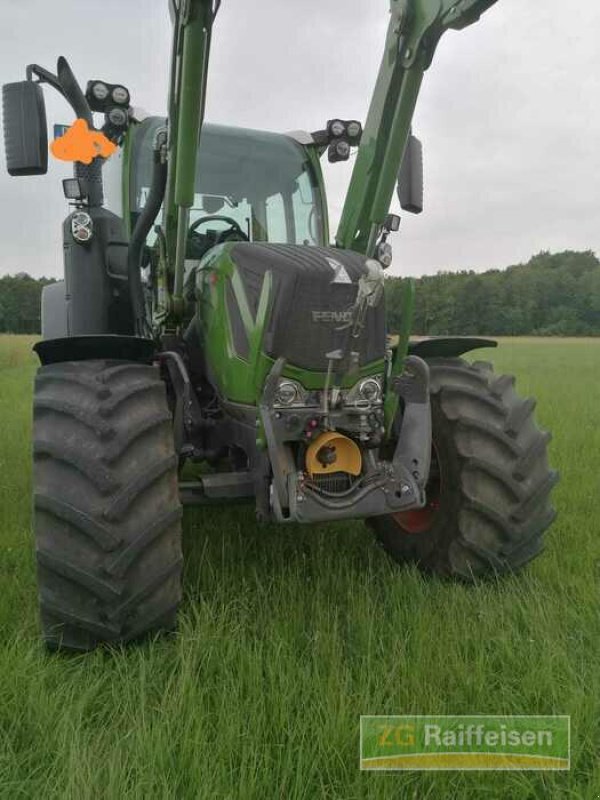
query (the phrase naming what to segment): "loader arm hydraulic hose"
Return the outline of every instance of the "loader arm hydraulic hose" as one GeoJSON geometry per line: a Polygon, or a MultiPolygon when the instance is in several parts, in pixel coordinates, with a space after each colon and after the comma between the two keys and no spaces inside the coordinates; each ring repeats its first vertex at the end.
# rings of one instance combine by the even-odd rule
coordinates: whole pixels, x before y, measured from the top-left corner
{"type": "Polygon", "coordinates": [[[153,167],[150,190],[142,212],[138,218],[131,236],[128,251],[128,274],[135,334],[142,336],[147,335],[147,324],[144,299],[141,278],[141,264],[144,245],[161,208],[165,195],[167,176],[166,144],[167,136],[166,129],[161,129],[157,134],[154,145],[153,167]]]}
{"type": "Polygon", "coordinates": [[[169,107],[169,167],[166,192],[164,226],[166,237],[168,270],[173,278],[173,291],[171,316],[174,321],[180,321],[183,311],[183,285],[185,253],[189,222],[189,212],[194,203],[198,144],[204,116],[207,78],[212,28],[221,0],[187,0],[174,12],[175,24],[171,72],[169,107]]]}

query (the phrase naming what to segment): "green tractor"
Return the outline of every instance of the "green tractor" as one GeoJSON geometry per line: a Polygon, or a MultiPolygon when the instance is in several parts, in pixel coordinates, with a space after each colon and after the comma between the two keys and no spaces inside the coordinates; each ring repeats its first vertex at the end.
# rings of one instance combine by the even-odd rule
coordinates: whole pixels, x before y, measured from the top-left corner
{"type": "Polygon", "coordinates": [[[44,638],[50,648],[83,651],[173,628],[181,598],[183,505],[245,500],[253,503],[258,521],[305,523],[364,518],[394,560],[418,564],[426,572],[468,581],[518,570],[542,550],[542,535],[555,517],[549,496],[557,478],[546,461],[548,437],[533,422],[534,401],[516,396],[513,377],[495,376],[489,363],[464,361],[462,355],[497,343],[473,338],[410,339],[413,285],[405,280],[402,329],[394,339],[386,331],[383,270],[391,263],[390,233],[398,228],[399,218],[388,213],[395,190],[406,212],[422,210],[422,150],[410,127],[421,83],[442,33],[474,23],[496,0],[390,0],[391,18],[383,58],[366,123],[332,117],[320,131],[280,134],[203,124],[210,36],[220,3],[216,0],[169,0],[174,34],[167,118],[146,116],[134,108],[126,86],[91,79],[83,91],[64,57],[54,73],[31,64],[24,80],[2,88],[8,173],[21,176],[46,173],[49,147],[41,83],[49,85],[67,99],[87,137],[84,148],[72,128],[51,143],[55,155],[74,162],[74,176],[62,182],[71,210],[63,225],[64,280],[46,288],[42,301],[43,339],[34,347],[41,362],[34,393],[33,489],[40,606],[44,638]],[[346,161],[357,148],[355,164],[335,242],[331,244],[321,160],[346,161]],[[94,128],[94,114],[103,115],[102,129],[94,128]]]}

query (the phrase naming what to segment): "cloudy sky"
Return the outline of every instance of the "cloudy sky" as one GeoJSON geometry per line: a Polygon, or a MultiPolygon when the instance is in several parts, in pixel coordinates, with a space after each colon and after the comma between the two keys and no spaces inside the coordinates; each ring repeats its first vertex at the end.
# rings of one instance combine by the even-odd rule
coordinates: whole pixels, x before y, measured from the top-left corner
{"type": "MultiPolygon", "coordinates": [[[[394,272],[417,275],[444,269],[486,269],[521,262],[543,249],[600,249],[600,2],[581,0],[568,9],[563,0],[499,0],[476,26],[445,35],[425,81],[414,125],[425,146],[426,211],[419,217],[406,216],[394,241],[394,272]]],[[[320,128],[332,116],[364,119],[380,59],[388,18],[388,0],[223,0],[214,33],[207,115],[210,121],[279,131],[320,128]]],[[[68,57],[81,82],[93,77],[128,85],[135,105],[156,113],[164,111],[169,62],[170,26],[165,0],[0,0],[0,76],[3,83],[23,79],[25,65],[34,62],[53,68],[60,53],[68,57]]],[[[0,273],[21,271],[57,276],[61,274],[60,224],[67,211],[59,180],[69,174],[67,165],[54,163],[46,177],[9,178],[2,163],[0,174],[0,273]]],[[[348,165],[327,165],[326,169],[332,222],[339,216],[349,175],[348,165]]],[[[68,106],[50,90],[45,90],[49,122],[71,123],[68,106]]]]}

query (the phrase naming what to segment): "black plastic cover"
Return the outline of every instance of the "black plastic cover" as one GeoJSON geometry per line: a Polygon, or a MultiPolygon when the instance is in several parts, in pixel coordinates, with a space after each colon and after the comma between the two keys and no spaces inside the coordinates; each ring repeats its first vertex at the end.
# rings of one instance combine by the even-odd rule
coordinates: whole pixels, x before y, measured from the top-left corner
{"type": "Polygon", "coordinates": [[[126,236],[122,219],[104,208],[87,208],[93,224],[93,236],[85,245],[74,241],[71,228],[73,214],[69,215],[63,223],[63,244],[64,268],[67,302],[68,332],[70,337],[112,334],[126,336],[134,333],[131,299],[124,261],[127,254],[126,236]]]}
{"type": "Polygon", "coordinates": [[[423,148],[420,140],[411,134],[409,138],[399,173],[398,180],[398,196],[402,209],[410,213],[419,214],[423,212],[424,186],[423,163],[423,148]]]}
{"type": "Polygon", "coordinates": [[[424,359],[440,357],[447,358],[456,358],[474,350],[486,348],[496,348],[499,344],[494,340],[485,338],[471,337],[435,337],[409,342],[409,353],[424,359]]]}
{"type": "Polygon", "coordinates": [[[156,354],[156,347],[153,340],[138,337],[111,335],[99,335],[95,336],[72,336],[51,340],[46,340],[36,343],[33,348],[43,365],[69,361],[78,361],[100,359],[114,359],[146,363],[150,363],[156,354]]]}
{"type": "Polygon", "coordinates": [[[376,306],[368,308],[363,329],[357,338],[350,338],[352,311],[357,295],[359,280],[366,272],[366,257],[351,251],[329,248],[271,244],[239,243],[233,247],[230,254],[241,274],[251,312],[256,314],[265,271],[271,271],[273,279],[272,303],[264,344],[265,352],[274,358],[282,356],[291,364],[303,369],[326,372],[328,365],[327,353],[339,349],[357,352],[361,366],[384,357],[386,344],[385,310],[383,297],[376,306]]]}
{"type": "Polygon", "coordinates": [[[36,83],[29,81],[4,84],[2,91],[3,119],[6,162],[8,173],[12,176],[41,175],[47,173],[48,157],[48,139],[45,106],[41,87],[36,83]]]}

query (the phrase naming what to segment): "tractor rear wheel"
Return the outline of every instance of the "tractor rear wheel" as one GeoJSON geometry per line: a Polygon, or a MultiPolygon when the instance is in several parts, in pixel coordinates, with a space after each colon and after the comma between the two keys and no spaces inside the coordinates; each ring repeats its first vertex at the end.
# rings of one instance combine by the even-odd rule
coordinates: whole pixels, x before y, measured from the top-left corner
{"type": "Polygon", "coordinates": [[[551,437],[536,426],[533,416],[536,401],[517,397],[512,376],[495,376],[489,363],[470,364],[461,359],[430,359],[433,449],[431,470],[427,490],[427,504],[424,509],[376,518],[370,521],[380,543],[396,561],[416,563],[423,571],[469,581],[484,577],[517,571],[540,553],[543,548],[542,535],[556,516],[549,497],[559,475],[548,467],[547,446],[551,437]]]}
{"type": "Polygon", "coordinates": [[[45,642],[52,649],[87,651],[103,643],[120,644],[154,631],[174,628],[181,593],[181,514],[171,420],[163,381],[155,367],[121,361],[93,361],[56,363],[38,369],[34,399],[34,520],[41,619],[45,642]]]}

